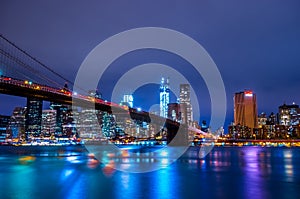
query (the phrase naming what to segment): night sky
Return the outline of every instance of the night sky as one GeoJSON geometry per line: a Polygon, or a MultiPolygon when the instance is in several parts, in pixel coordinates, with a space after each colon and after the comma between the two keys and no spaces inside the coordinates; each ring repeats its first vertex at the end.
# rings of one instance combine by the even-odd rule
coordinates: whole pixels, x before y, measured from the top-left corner
{"type": "MultiPolygon", "coordinates": [[[[233,93],[248,89],[252,89],[257,95],[258,112],[277,112],[278,106],[284,103],[300,102],[300,55],[300,2],[296,0],[260,0],[244,1],[234,0],[156,1],[91,1],[87,2],[70,0],[66,1],[53,0],[49,1],[20,1],[2,0],[0,8],[0,33],[56,71],[71,80],[75,79],[76,73],[84,59],[93,48],[109,37],[126,30],[141,27],[162,27],[176,30],[188,35],[203,46],[217,65],[224,81],[227,97],[227,114],[225,126],[233,119],[233,93]]],[[[210,100],[208,91],[204,82],[200,77],[194,77],[192,70],[181,70],[190,64],[171,53],[155,50],[142,50],[129,53],[119,58],[112,64],[99,84],[104,98],[109,98],[113,85],[124,72],[137,65],[155,62],[171,66],[183,73],[186,78],[190,79],[199,99],[201,119],[209,120],[210,114],[210,100]]],[[[158,103],[158,85],[148,85],[140,88],[134,93],[135,104],[146,110],[154,103],[158,103]]],[[[21,103],[25,104],[25,99],[1,95],[0,114],[11,114],[13,107],[21,103]]],[[[162,75],[158,73],[158,84],[162,75]]]]}

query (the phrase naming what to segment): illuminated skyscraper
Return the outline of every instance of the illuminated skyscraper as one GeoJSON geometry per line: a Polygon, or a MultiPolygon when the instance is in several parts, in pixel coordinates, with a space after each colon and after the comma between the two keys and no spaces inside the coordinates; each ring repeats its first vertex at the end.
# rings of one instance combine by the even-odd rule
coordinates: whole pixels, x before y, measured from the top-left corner
{"type": "Polygon", "coordinates": [[[26,130],[27,137],[31,135],[35,136],[39,136],[41,132],[42,113],[42,100],[33,98],[28,98],[27,101],[27,109],[25,118],[26,118],[25,126],[26,130]]]}
{"type": "Polygon", "coordinates": [[[168,114],[168,106],[170,99],[170,93],[169,82],[169,78],[165,79],[166,78],[162,78],[160,88],[160,116],[166,118],[167,118],[168,114]]]}
{"type": "Polygon", "coordinates": [[[190,85],[188,84],[180,84],[180,94],[179,98],[181,111],[181,117],[182,123],[189,124],[193,121],[193,115],[191,102],[190,95],[190,85]]]}
{"type": "Polygon", "coordinates": [[[246,126],[252,129],[257,128],[258,124],[257,112],[256,95],[252,91],[248,90],[243,92],[235,93],[234,98],[234,121],[235,125],[239,124],[243,126],[246,126]]]}
{"type": "Polygon", "coordinates": [[[57,111],[55,110],[43,110],[42,113],[42,127],[41,125],[42,135],[45,136],[50,136],[55,133],[56,129],[56,125],[57,111]]]}

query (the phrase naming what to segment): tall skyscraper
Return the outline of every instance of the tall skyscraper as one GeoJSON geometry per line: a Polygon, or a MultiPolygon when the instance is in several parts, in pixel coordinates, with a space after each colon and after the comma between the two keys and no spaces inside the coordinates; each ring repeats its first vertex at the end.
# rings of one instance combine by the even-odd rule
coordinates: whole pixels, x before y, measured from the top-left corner
{"type": "Polygon", "coordinates": [[[168,114],[168,105],[170,101],[170,93],[169,82],[169,78],[166,79],[164,78],[161,79],[160,92],[160,116],[166,118],[167,118],[168,114]]]}
{"type": "Polygon", "coordinates": [[[242,126],[246,126],[252,129],[257,128],[258,124],[258,120],[257,116],[258,116],[257,112],[256,95],[250,90],[248,90],[243,92],[235,93],[234,98],[234,121],[235,125],[241,124],[242,126]]]}
{"type": "Polygon", "coordinates": [[[33,98],[27,98],[27,103],[26,120],[25,125],[26,123],[26,130],[27,138],[31,135],[35,136],[39,136],[41,132],[42,113],[42,100],[33,98]]]}
{"type": "Polygon", "coordinates": [[[190,85],[188,84],[180,84],[180,94],[179,98],[181,111],[181,117],[182,123],[187,124],[191,124],[191,123],[193,120],[193,114],[191,101],[190,96],[190,85]]]}

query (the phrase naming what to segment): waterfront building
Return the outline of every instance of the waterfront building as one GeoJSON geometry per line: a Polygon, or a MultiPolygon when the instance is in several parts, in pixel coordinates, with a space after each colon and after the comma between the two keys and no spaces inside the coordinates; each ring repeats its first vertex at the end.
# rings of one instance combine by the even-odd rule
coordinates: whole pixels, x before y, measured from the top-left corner
{"type": "Polygon", "coordinates": [[[10,117],[8,129],[9,133],[11,138],[19,138],[25,136],[25,117],[27,108],[25,107],[15,107],[13,111],[12,116],[10,117]]]}
{"type": "Polygon", "coordinates": [[[50,137],[50,136],[55,134],[57,123],[56,125],[57,117],[57,111],[55,110],[43,110],[42,113],[42,124],[41,129],[42,135],[46,137],[50,137]]]}
{"type": "Polygon", "coordinates": [[[257,134],[253,134],[253,129],[250,128],[250,127],[238,124],[236,126],[234,123],[228,126],[229,137],[236,139],[251,139],[255,137],[256,135],[257,134]]]}
{"type": "Polygon", "coordinates": [[[79,113],[78,110],[75,109],[73,112],[71,107],[68,107],[66,111],[64,112],[63,113],[63,117],[62,132],[62,136],[69,137],[73,137],[75,135],[77,138],[78,136],[77,132],[77,128],[76,119],[80,118],[79,117],[79,113]]]}
{"type": "Polygon", "coordinates": [[[9,137],[8,131],[8,128],[10,117],[11,116],[0,115],[0,142],[4,142],[7,140],[5,139],[9,137]]]}
{"type": "Polygon", "coordinates": [[[63,133],[63,124],[66,124],[66,121],[64,120],[68,119],[66,117],[67,113],[70,108],[68,106],[60,104],[61,103],[50,102],[50,109],[56,111],[56,119],[55,134],[58,135],[62,135],[63,133]]]}
{"type": "Polygon", "coordinates": [[[181,111],[181,119],[182,123],[190,125],[193,120],[193,114],[191,101],[190,94],[190,85],[188,84],[180,84],[180,90],[179,99],[181,111]]]}
{"type": "Polygon", "coordinates": [[[91,109],[83,109],[79,114],[79,119],[77,124],[77,128],[78,132],[79,133],[81,138],[90,139],[97,139],[101,137],[101,129],[100,124],[98,118],[100,112],[99,110],[91,109]]]}
{"type": "Polygon", "coordinates": [[[294,103],[291,105],[284,104],[280,106],[279,107],[279,114],[278,112],[279,118],[279,124],[287,126],[296,125],[300,124],[299,123],[300,117],[300,112],[299,105],[298,105],[294,103]]]}
{"type": "Polygon", "coordinates": [[[168,117],[168,105],[170,101],[170,93],[169,82],[169,78],[163,78],[161,79],[160,92],[160,116],[166,118],[168,117]]]}
{"type": "Polygon", "coordinates": [[[25,119],[26,117],[25,125],[26,135],[27,139],[29,136],[40,136],[41,132],[42,114],[42,100],[33,98],[27,98],[27,109],[25,119]]]}
{"type": "Polygon", "coordinates": [[[270,125],[274,125],[278,124],[278,115],[273,113],[272,111],[268,118],[267,123],[270,125]]]}
{"type": "Polygon", "coordinates": [[[267,113],[262,112],[258,117],[258,128],[262,128],[262,126],[266,125],[268,120],[268,118],[266,114],[267,113]]]}
{"type": "Polygon", "coordinates": [[[234,98],[234,121],[235,125],[238,125],[251,128],[253,131],[253,129],[258,127],[257,111],[256,94],[254,93],[250,90],[245,90],[247,91],[235,93],[234,98]]]}
{"type": "Polygon", "coordinates": [[[112,138],[116,136],[116,120],[114,116],[113,115],[106,112],[101,112],[101,115],[99,119],[100,119],[101,125],[102,136],[106,138],[112,138]]]}

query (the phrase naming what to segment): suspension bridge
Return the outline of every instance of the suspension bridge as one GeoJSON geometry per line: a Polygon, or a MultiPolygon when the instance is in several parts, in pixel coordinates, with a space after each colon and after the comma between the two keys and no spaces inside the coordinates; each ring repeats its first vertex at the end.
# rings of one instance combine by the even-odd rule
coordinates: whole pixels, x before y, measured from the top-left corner
{"type": "MultiPolygon", "coordinates": [[[[160,134],[165,134],[165,138],[169,143],[174,138],[180,128],[185,128],[183,138],[186,142],[188,139],[188,131],[192,131],[206,136],[206,133],[200,130],[175,121],[146,112],[120,105],[116,103],[104,100],[95,96],[79,94],[75,90],[83,90],[76,87],[73,82],[32,56],[28,53],[0,34],[0,93],[10,95],[23,97],[27,98],[27,107],[25,127],[25,133],[27,137],[32,134],[37,135],[41,134],[42,112],[42,101],[49,101],[59,107],[71,106],[72,104],[88,110],[94,109],[102,113],[106,113],[114,116],[112,117],[126,135],[128,130],[135,135],[143,130],[144,137],[154,137],[160,134]],[[135,121],[129,125],[128,120],[135,121]],[[68,88],[65,83],[71,86],[72,89],[68,88]],[[128,128],[128,124],[132,129],[128,128]],[[136,126],[132,127],[133,123],[136,126]]],[[[100,123],[102,131],[105,126],[102,116],[100,123]]],[[[56,120],[62,120],[62,116],[57,113],[56,120]]],[[[63,125],[63,121],[57,121],[57,125],[63,125]]],[[[59,130],[62,131],[62,127],[60,127],[59,130]]],[[[83,92],[88,93],[88,91],[83,92]]]]}

